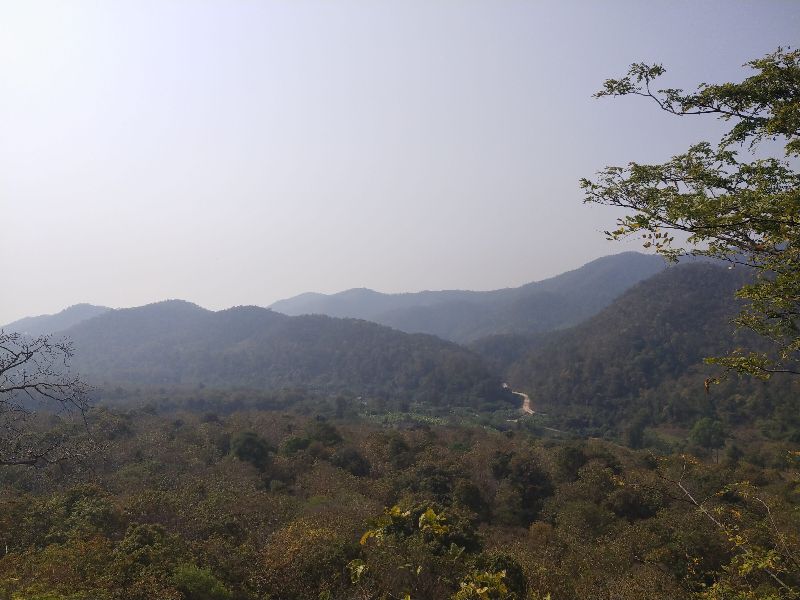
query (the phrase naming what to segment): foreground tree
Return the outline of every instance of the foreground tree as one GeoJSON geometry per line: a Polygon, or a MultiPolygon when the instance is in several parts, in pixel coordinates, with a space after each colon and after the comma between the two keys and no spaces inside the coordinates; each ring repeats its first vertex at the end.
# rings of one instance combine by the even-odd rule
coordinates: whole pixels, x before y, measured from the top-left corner
{"type": "Polygon", "coordinates": [[[710,115],[733,124],[717,145],[702,141],[663,164],[651,165],[632,162],[624,167],[608,166],[592,180],[581,180],[586,202],[620,207],[633,212],[618,220],[617,229],[605,233],[612,240],[639,233],[647,246],[674,261],[686,254],[706,256],[754,269],[754,282],[741,288],[736,294],[748,303],[736,320],[738,326],[749,329],[771,342],[769,349],[753,348],[732,351],[727,357],[708,359],[736,372],[751,374],[765,379],[775,372],[800,373],[800,176],[795,169],[800,153],[800,51],[780,50],[746,64],[757,72],[739,83],[701,84],[694,93],[677,89],[653,89],[653,82],[666,71],[661,65],[633,64],[624,78],[607,80],[595,97],[636,95],[651,99],[661,109],[675,115],[710,115]],[[777,144],[783,145],[783,157],[754,158],[751,154],[759,147],[767,152],[777,144]],[[686,247],[675,243],[675,231],[686,234],[686,247]],[[737,147],[751,152],[750,160],[741,160],[737,147]]]}
{"type": "Polygon", "coordinates": [[[61,461],[75,454],[78,448],[72,443],[75,439],[68,417],[77,417],[81,422],[87,410],[87,386],[77,377],[70,374],[68,362],[74,353],[70,343],[45,336],[30,338],[17,333],[8,333],[0,330],[0,465],[37,465],[61,461]]]}

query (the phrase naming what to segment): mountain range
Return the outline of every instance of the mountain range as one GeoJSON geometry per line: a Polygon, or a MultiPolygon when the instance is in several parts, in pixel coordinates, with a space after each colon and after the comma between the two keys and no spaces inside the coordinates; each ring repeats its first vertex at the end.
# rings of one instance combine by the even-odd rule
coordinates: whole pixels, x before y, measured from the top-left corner
{"type": "Polygon", "coordinates": [[[397,294],[386,294],[367,289],[353,289],[330,295],[308,293],[274,303],[270,308],[288,315],[317,314],[339,317],[366,319],[410,333],[427,333],[464,344],[489,335],[516,333],[536,333],[565,328],[578,323],[600,311],[631,286],[665,269],[664,260],[657,256],[628,252],[597,259],[579,268],[548,279],[516,287],[483,292],[452,290],[397,294]]]}
{"type": "Polygon", "coordinates": [[[242,306],[215,312],[185,301],[171,300],[136,308],[111,310],[61,332],[75,344],[74,368],[98,387],[120,385],[179,387],[204,385],[212,388],[279,389],[298,387],[329,393],[378,396],[390,401],[419,402],[431,406],[475,406],[515,403],[512,395],[502,388],[500,378],[488,369],[478,355],[460,346],[429,335],[410,335],[368,321],[317,316],[290,317],[262,307],[242,306]]]}
{"type": "Polygon", "coordinates": [[[617,434],[636,423],[672,423],[686,425],[702,415],[728,414],[730,419],[770,419],[782,411],[797,414],[798,384],[779,378],[766,389],[755,381],[730,379],[706,392],[703,381],[717,372],[703,362],[704,357],[722,354],[739,345],[751,346],[757,341],[735,332],[730,322],[741,306],[733,293],[753,275],[744,269],[731,270],[705,262],[690,262],[666,268],[660,258],[631,252],[600,259],[558,277],[516,288],[486,292],[453,291],[389,294],[357,289],[329,296],[309,294],[274,304],[274,310],[246,305],[214,312],[185,301],[172,300],[125,310],[78,304],[55,315],[23,319],[4,327],[33,335],[52,331],[70,338],[76,346],[74,366],[92,383],[106,389],[117,385],[275,390],[299,387],[322,393],[382,398],[396,408],[415,403],[439,409],[461,406],[490,410],[517,405],[518,400],[501,383],[530,394],[537,412],[546,413],[555,425],[588,434],[617,434]],[[464,346],[430,334],[446,330],[452,338],[471,340],[464,346]],[[426,333],[401,332],[400,321],[409,329],[426,329],[426,333]],[[293,312],[332,313],[287,315],[277,309],[293,312]]]}

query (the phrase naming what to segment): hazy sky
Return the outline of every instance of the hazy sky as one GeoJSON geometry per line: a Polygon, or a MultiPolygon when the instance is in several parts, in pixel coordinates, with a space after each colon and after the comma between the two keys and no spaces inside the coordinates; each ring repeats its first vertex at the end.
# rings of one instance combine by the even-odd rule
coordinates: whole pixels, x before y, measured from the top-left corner
{"type": "Polygon", "coordinates": [[[597,100],[590,98],[606,78],[622,74],[633,61],[661,61],[670,69],[665,84],[690,88],[696,83],[738,80],[747,74],[739,65],[778,47],[800,43],[800,2],[504,1],[176,0],[134,1],[0,0],[0,324],[30,314],[54,312],[78,301],[125,307],[167,298],[185,298],[210,308],[269,303],[304,291],[329,292],[363,286],[385,291],[455,288],[486,289],[516,285],[555,274],[602,255],[639,247],[606,242],[601,232],[615,223],[611,210],[583,205],[578,180],[609,164],[665,159],[701,138],[716,138],[719,124],[690,118],[670,118],[637,99],[597,100]]]}

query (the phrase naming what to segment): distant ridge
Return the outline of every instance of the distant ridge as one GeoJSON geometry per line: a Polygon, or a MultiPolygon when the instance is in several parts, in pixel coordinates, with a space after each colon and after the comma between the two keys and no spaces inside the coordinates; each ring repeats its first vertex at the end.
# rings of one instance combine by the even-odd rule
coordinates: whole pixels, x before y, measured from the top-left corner
{"type": "Polygon", "coordinates": [[[75,345],[74,367],[94,385],[191,386],[269,390],[301,387],[326,393],[376,397],[389,402],[414,402],[445,408],[453,406],[492,407],[517,403],[513,396],[502,388],[500,378],[490,371],[479,356],[455,344],[427,335],[410,335],[368,321],[317,316],[290,317],[262,307],[242,306],[214,312],[185,301],[171,300],[135,308],[113,310],[84,321],[63,332],[75,345]]]}
{"type": "Polygon", "coordinates": [[[26,317],[3,326],[3,330],[35,336],[60,332],[86,320],[96,317],[112,309],[86,303],[81,303],[69,307],[55,314],[26,317]]]}
{"type": "Polygon", "coordinates": [[[469,342],[489,335],[539,333],[571,326],[599,312],[630,287],[664,269],[666,265],[661,257],[633,252],[626,252],[597,259],[579,268],[548,279],[516,287],[483,292],[458,290],[428,291],[414,293],[386,294],[363,288],[352,289],[333,294],[306,293],[274,303],[270,308],[288,315],[316,314],[366,319],[410,333],[427,333],[458,342],[469,342]]]}

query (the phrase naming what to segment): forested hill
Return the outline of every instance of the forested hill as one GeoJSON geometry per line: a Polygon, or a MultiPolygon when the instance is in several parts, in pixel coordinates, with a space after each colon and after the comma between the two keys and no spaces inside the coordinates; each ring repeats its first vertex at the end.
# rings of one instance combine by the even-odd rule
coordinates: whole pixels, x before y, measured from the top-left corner
{"type": "Polygon", "coordinates": [[[580,268],[549,279],[518,287],[484,292],[450,290],[400,294],[384,294],[367,289],[355,289],[331,295],[308,293],[272,304],[274,310],[290,315],[313,314],[368,319],[403,331],[427,333],[458,342],[468,342],[491,334],[534,333],[555,330],[576,324],[597,313],[634,284],[663,270],[664,262],[660,257],[631,252],[596,259],[580,268]]]}
{"type": "MultiPolygon", "coordinates": [[[[761,382],[734,377],[721,386],[712,386],[707,394],[704,389],[704,379],[718,371],[702,362],[704,357],[721,355],[741,344],[746,333],[735,333],[731,320],[741,307],[733,293],[752,276],[744,269],[730,269],[706,263],[695,263],[673,267],[634,287],[603,311],[586,322],[569,330],[553,334],[545,341],[533,339],[532,350],[508,368],[508,376],[513,385],[530,393],[538,409],[547,412],[561,424],[591,434],[602,434],[610,430],[618,432],[634,422],[690,424],[702,415],[726,418],[732,424],[758,418],[775,418],[797,394],[791,381],[775,379],[766,387],[761,382]]],[[[509,356],[520,356],[520,337],[481,346],[481,351],[502,361],[504,351],[509,356]]]]}
{"type": "Polygon", "coordinates": [[[81,322],[112,310],[107,307],[88,304],[83,303],[71,306],[55,314],[34,316],[23,318],[3,326],[2,330],[34,336],[59,332],[71,327],[81,322]]]}
{"type": "Polygon", "coordinates": [[[477,355],[456,345],[428,335],[410,335],[365,321],[317,316],[290,317],[259,307],[238,307],[214,313],[184,301],[168,301],[137,308],[111,311],[65,331],[76,345],[75,367],[96,384],[130,384],[156,386],[181,386],[203,384],[210,387],[277,389],[296,386],[332,393],[347,392],[356,395],[376,395],[388,400],[425,403],[442,407],[454,405],[488,407],[515,401],[477,355]]]}

